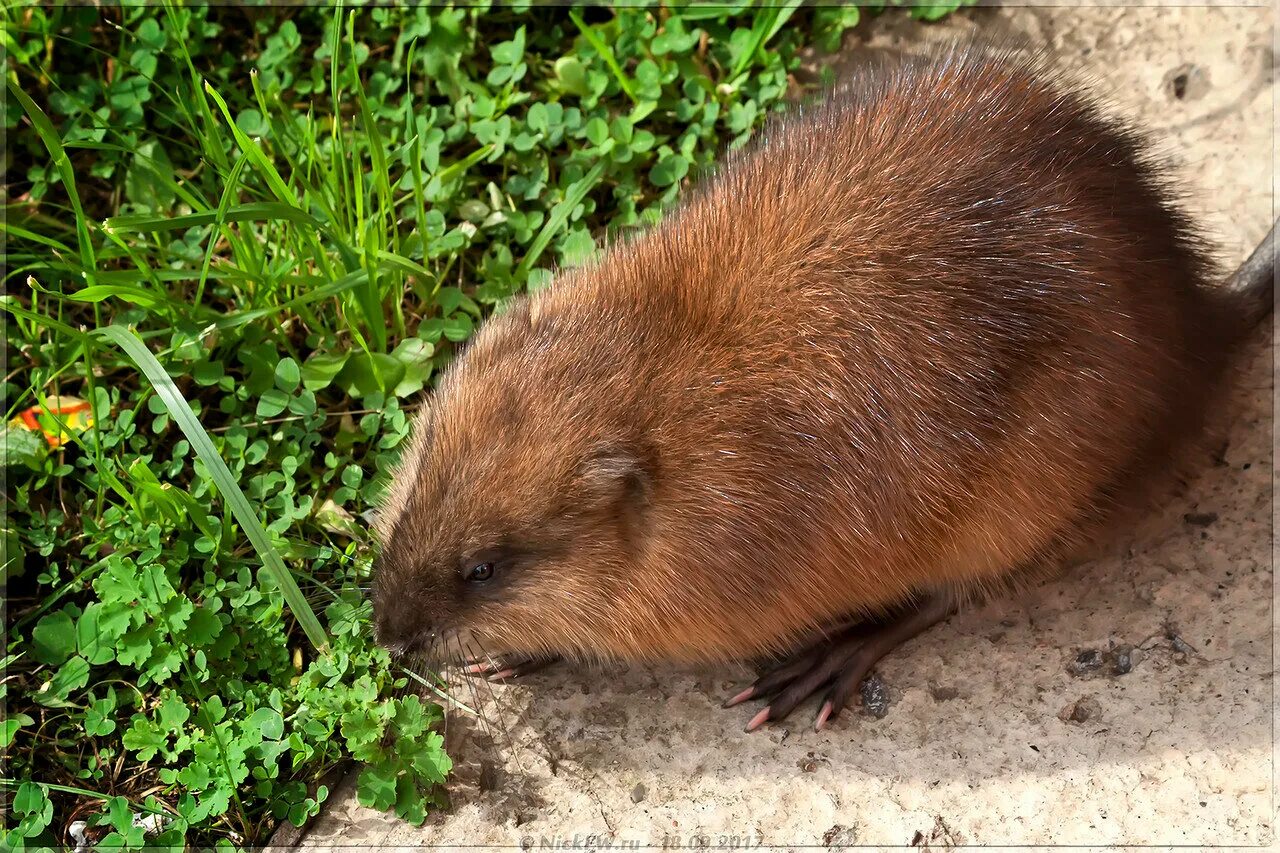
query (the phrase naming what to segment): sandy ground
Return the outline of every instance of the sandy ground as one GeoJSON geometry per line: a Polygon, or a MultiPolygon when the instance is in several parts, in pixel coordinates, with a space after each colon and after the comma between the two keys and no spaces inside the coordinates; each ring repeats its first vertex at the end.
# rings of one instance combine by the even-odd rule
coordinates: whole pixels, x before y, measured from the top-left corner
{"type": "MultiPolygon", "coordinates": [[[[891,701],[883,719],[856,708],[822,733],[811,732],[812,709],[804,705],[787,726],[743,734],[754,705],[722,711],[720,701],[751,680],[747,669],[709,672],[552,670],[521,685],[495,689],[492,728],[450,720],[451,753],[462,760],[451,790],[454,806],[417,829],[359,806],[349,778],[303,840],[309,846],[521,845],[533,848],[638,845],[782,846],[1032,844],[1265,845],[1273,843],[1272,624],[1273,360],[1269,334],[1254,347],[1237,392],[1222,415],[1229,438],[1143,535],[1055,582],[956,618],[906,646],[878,667],[891,701]]],[[[1223,264],[1235,264],[1264,234],[1273,216],[1273,9],[1263,7],[978,10],[924,36],[974,28],[1048,45],[1065,61],[1098,77],[1121,111],[1154,131],[1191,189],[1190,208],[1220,248],[1223,264]]],[[[897,23],[856,34],[848,45],[913,45],[923,36],[919,24],[897,23]]]]}

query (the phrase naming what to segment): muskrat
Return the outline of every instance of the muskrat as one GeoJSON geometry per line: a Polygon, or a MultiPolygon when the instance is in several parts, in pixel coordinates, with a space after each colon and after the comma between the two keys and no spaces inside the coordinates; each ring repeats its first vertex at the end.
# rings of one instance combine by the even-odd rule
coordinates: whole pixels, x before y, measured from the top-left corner
{"type": "Polygon", "coordinates": [[[378,641],[397,651],[433,652],[488,676],[508,677],[553,660],[704,663],[783,655],[816,638],[822,640],[727,702],[770,698],[747,728],[785,717],[805,697],[826,688],[816,725],[839,713],[872,666],[889,650],[952,613],[959,602],[1067,560],[1200,430],[1209,395],[1220,385],[1236,344],[1272,307],[1272,235],[1227,287],[1214,287],[1208,254],[1136,131],[1104,116],[1088,97],[1054,86],[1040,60],[1007,51],[955,44],[925,55],[882,61],[854,72],[826,98],[771,124],[657,226],[494,314],[446,371],[421,414],[380,516],[374,603],[378,641]]]}

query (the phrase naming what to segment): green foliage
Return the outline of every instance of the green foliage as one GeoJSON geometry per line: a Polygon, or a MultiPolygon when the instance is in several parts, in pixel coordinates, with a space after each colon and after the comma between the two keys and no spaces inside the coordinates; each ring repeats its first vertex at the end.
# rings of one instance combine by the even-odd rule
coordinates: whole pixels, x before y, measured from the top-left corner
{"type": "MultiPolygon", "coordinates": [[[[420,823],[452,767],[438,730],[443,712],[406,689],[421,676],[398,669],[369,637],[368,515],[408,434],[414,402],[487,314],[514,294],[547,285],[553,267],[585,263],[608,240],[650,223],[721,151],[742,145],[787,95],[804,46],[834,49],[860,10],[788,4],[618,8],[379,7],[362,9],[163,6],[7,5],[2,8],[8,93],[0,112],[9,135],[4,313],[10,375],[4,382],[7,422],[35,405],[55,431],[61,420],[50,400],[66,394],[89,402],[93,426],[72,427],[61,447],[15,424],[0,433],[9,490],[1,556],[10,620],[0,733],[8,777],[0,781],[6,849],[62,845],[75,818],[98,847],[260,844],[277,822],[305,823],[328,795],[320,779],[342,761],[360,761],[359,800],[420,823]]],[[[954,7],[941,4],[912,11],[930,19],[954,7]]]]}

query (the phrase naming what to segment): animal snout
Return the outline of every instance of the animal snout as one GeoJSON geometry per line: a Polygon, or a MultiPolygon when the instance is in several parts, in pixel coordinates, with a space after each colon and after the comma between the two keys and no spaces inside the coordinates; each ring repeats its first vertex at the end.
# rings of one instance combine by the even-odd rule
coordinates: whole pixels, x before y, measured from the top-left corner
{"type": "Polygon", "coordinates": [[[411,653],[424,651],[429,645],[435,634],[432,624],[418,613],[404,606],[393,604],[379,608],[375,603],[375,638],[378,643],[393,652],[402,653],[411,653]]]}
{"type": "Polygon", "coordinates": [[[374,636],[378,643],[393,652],[408,653],[425,650],[434,636],[434,626],[424,612],[405,596],[375,581],[373,598],[374,636]]]}

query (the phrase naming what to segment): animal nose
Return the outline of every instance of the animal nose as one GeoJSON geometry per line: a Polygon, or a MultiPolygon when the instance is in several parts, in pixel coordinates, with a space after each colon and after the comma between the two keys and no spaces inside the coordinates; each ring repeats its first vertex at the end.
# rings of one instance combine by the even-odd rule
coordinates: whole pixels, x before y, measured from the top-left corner
{"type": "Polygon", "coordinates": [[[374,604],[374,630],[376,642],[394,652],[410,652],[423,650],[433,635],[433,626],[420,612],[407,603],[387,595],[375,595],[374,604]]]}
{"type": "Polygon", "coordinates": [[[405,590],[404,585],[407,580],[380,556],[373,564],[372,583],[373,629],[375,641],[394,653],[402,654],[426,651],[434,639],[436,626],[427,609],[423,607],[417,590],[405,590]]]}

